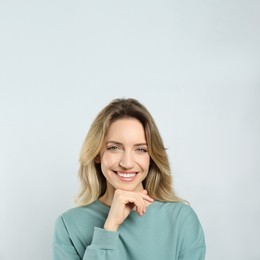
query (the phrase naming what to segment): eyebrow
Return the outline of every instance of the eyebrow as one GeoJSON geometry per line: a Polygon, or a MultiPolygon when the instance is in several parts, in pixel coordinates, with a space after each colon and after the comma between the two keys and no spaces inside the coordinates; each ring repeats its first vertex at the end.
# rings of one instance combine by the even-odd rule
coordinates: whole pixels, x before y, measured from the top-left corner
{"type": "MultiPolygon", "coordinates": [[[[112,143],[115,144],[120,145],[124,145],[121,143],[116,141],[110,140],[111,141],[107,141],[106,144],[112,143]]],[[[138,144],[134,144],[134,146],[147,146],[147,143],[136,143],[138,144]]]]}

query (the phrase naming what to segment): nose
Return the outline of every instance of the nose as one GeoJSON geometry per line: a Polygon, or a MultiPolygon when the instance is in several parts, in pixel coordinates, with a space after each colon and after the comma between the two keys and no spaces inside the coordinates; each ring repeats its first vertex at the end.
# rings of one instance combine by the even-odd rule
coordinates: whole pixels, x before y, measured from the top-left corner
{"type": "Polygon", "coordinates": [[[132,155],[131,151],[124,151],[124,153],[123,153],[120,161],[119,164],[122,168],[129,169],[131,169],[133,167],[134,163],[133,155],[132,155]]]}

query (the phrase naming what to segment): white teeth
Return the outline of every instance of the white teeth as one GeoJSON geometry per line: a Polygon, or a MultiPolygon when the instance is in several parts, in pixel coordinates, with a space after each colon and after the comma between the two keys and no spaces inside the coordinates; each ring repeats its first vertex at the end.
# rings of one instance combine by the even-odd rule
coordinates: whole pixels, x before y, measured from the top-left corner
{"type": "Polygon", "coordinates": [[[131,178],[135,176],[137,174],[133,173],[118,173],[119,176],[125,178],[131,178]]]}

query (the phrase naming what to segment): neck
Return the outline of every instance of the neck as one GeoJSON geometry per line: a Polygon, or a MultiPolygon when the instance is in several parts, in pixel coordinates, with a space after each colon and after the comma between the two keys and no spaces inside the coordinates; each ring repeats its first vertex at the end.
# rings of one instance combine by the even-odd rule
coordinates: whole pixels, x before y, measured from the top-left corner
{"type": "Polygon", "coordinates": [[[99,201],[106,205],[110,207],[112,203],[113,197],[114,196],[110,197],[112,196],[108,194],[106,190],[106,193],[102,196],[99,198],[99,201]]]}

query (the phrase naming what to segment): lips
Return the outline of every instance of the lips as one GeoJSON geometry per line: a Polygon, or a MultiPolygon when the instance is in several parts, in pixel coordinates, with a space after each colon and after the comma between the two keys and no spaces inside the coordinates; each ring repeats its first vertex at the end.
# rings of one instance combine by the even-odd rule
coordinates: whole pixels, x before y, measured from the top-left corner
{"type": "Polygon", "coordinates": [[[132,181],[135,177],[137,174],[136,172],[115,172],[120,179],[120,180],[125,181],[132,181]]]}
{"type": "Polygon", "coordinates": [[[137,174],[135,173],[117,173],[120,177],[129,178],[131,178],[135,176],[137,174]]]}

